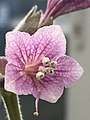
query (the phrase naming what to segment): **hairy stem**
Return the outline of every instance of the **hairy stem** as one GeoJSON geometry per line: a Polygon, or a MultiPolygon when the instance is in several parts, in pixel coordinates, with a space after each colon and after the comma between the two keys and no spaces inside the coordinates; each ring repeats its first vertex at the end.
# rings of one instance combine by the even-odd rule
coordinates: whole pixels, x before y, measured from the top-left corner
{"type": "Polygon", "coordinates": [[[1,94],[3,99],[6,111],[8,119],[9,120],[23,120],[22,117],[22,115],[20,110],[19,101],[17,100],[19,100],[17,96],[18,95],[13,94],[15,93],[8,92],[4,90],[2,90],[1,94]]]}

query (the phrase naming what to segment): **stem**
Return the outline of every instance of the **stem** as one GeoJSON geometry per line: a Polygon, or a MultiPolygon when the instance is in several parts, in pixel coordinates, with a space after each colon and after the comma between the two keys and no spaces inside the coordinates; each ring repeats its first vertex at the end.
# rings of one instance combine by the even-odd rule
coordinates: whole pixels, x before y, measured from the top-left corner
{"type": "Polygon", "coordinates": [[[22,117],[19,104],[18,97],[13,93],[3,90],[2,90],[1,94],[3,99],[6,111],[8,119],[9,120],[23,120],[22,117]]]}

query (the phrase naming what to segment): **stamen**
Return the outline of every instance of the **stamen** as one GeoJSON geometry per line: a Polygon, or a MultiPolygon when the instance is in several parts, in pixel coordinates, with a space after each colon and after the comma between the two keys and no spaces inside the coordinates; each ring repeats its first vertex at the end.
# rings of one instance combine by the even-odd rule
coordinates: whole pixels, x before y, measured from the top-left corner
{"type": "Polygon", "coordinates": [[[36,78],[39,80],[43,79],[45,76],[46,75],[42,72],[38,72],[36,75],[36,78]]]}
{"type": "Polygon", "coordinates": [[[55,61],[51,61],[50,63],[50,67],[55,69],[57,65],[57,62],[55,61]]]}
{"type": "Polygon", "coordinates": [[[42,62],[44,66],[45,66],[49,65],[50,61],[51,60],[47,57],[43,57],[42,62]]]}
{"type": "Polygon", "coordinates": [[[40,66],[38,70],[38,71],[43,73],[46,74],[46,70],[45,67],[41,66],[40,66]]]}
{"type": "Polygon", "coordinates": [[[54,74],[54,69],[52,68],[48,68],[47,70],[47,74],[53,76],[54,74]]]}

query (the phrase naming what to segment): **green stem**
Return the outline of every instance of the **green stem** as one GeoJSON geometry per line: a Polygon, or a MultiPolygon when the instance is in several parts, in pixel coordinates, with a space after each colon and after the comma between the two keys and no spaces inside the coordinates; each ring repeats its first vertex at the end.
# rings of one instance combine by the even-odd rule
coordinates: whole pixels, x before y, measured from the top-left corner
{"type": "Polygon", "coordinates": [[[8,92],[4,90],[3,89],[1,93],[4,103],[7,114],[8,119],[11,120],[22,120],[22,116],[20,110],[19,101],[18,103],[18,98],[14,93],[8,92]]]}

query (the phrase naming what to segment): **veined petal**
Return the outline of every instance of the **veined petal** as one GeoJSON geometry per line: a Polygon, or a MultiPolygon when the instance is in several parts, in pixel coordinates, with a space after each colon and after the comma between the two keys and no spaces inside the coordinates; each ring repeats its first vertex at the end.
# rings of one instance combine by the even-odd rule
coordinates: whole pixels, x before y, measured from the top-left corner
{"type": "Polygon", "coordinates": [[[46,56],[53,59],[54,58],[56,58],[65,54],[66,50],[66,40],[64,35],[59,25],[53,25],[51,26],[47,26],[39,29],[32,37],[33,38],[32,42],[33,42],[32,44],[34,47],[36,51],[35,53],[36,59],[40,57],[41,56],[46,56]]]}
{"type": "Polygon", "coordinates": [[[57,9],[58,10],[54,12],[53,14],[55,14],[54,18],[55,16],[55,18],[61,15],[63,15],[67,13],[73,12],[74,11],[81,10],[87,8],[89,8],[90,6],[90,0],[63,0],[63,3],[62,1],[60,8],[58,5],[57,9]],[[60,9],[61,9],[61,10],[60,11],[60,9]],[[57,11],[58,11],[58,12],[57,13],[57,11]]]}
{"type": "Polygon", "coordinates": [[[8,32],[6,35],[6,49],[5,53],[6,51],[6,56],[9,62],[11,62],[15,64],[17,64],[17,63],[21,65],[25,64],[28,58],[28,55],[30,59],[31,58],[30,60],[32,60],[32,54],[30,54],[32,48],[31,47],[31,37],[28,33],[16,31],[11,31],[13,32],[8,32]]]}
{"type": "Polygon", "coordinates": [[[17,66],[16,66],[13,64],[8,64],[6,65],[6,69],[5,74],[6,72],[5,77],[6,75],[5,80],[5,89],[8,91],[14,92],[16,94],[20,94],[18,95],[25,94],[23,95],[31,94],[31,92],[33,88],[32,83],[32,79],[26,75],[25,74],[22,69],[17,66]]]}
{"type": "Polygon", "coordinates": [[[60,98],[63,93],[64,89],[64,85],[63,85],[62,81],[59,80],[61,79],[55,78],[56,77],[46,75],[44,79],[43,77],[43,79],[39,81],[35,80],[34,83],[34,87],[35,85],[36,90],[32,91],[32,95],[36,98],[40,98],[44,100],[49,102],[54,103],[60,98]]]}
{"type": "Polygon", "coordinates": [[[63,87],[61,83],[58,78],[57,81],[54,77],[50,77],[48,76],[43,79],[41,80],[43,81],[35,81],[35,84],[34,84],[36,87],[36,91],[32,91],[32,95],[36,98],[38,98],[38,97],[46,101],[53,103],[57,102],[57,101],[61,96],[63,94],[64,88],[64,84],[63,87]]]}
{"type": "Polygon", "coordinates": [[[16,32],[16,31],[12,32],[8,32],[6,35],[6,56],[9,62],[13,61],[15,65],[16,64],[18,63],[23,66],[27,61],[31,62],[37,59],[39,59],[39,57],[44,56],[49,56],[49,58],[52,58],[64,55],[66,51],[65,52],[66,48],[66,41],[63,33],[59,25],[51,25],[53,26],[45,27],[44,27],[40,29],[32,36],[31,37],[28,33],[22,32],[18,32],[20,31],[16,32]]]}
{"type": "MultiPolygon", "coordinates": [[[[64,88],[65,87],[61,86],[59,81],[55,81],[55,78],[54,80],[53,78],[54,81],[50,82],[52,83],[47,83],[49,82],[44,83],[45,88],[44,86],[41,92],[40,97],[40,98],[46,101],[53,103],[57,102],[57,101],[61,96],[63,94],[64,88]]],[[[46,80],[51,81],[49,79],[46,80]]]]}
{"type": "Polygon", "coordinates": [[[51,9],[56,5],[59,3],[59,4],[64,0],[48,0],[47,7],[47,8],[51,9]]]}
{"type": "Polygon", "coordinates": [[[78,80],[80,80],[78,79],[82,76],[83,72],[83,69],[82,68],[77,61],[72,58],[68,56],[63,56],[59,58],[57,62],[58,62],[57,69],[55,72],[55,75],[54,76],[58,77],[59,80],[59,77],[62,82],[63,80],[63,85],[66,87],[71,87],[69,86],[73,85],[74,82],[78,80]]]}
{"type": "Polygon", "coordinates": [[[45,19],[52,16],[54,18],[59,17],[57,16],[63,15],[67,13],[68,13],[79,10],[83,9],[88,8],[90,7],[90,0],[48,0],[47,8],[46,11],[44,19],[45,17],[45,19]]]}

